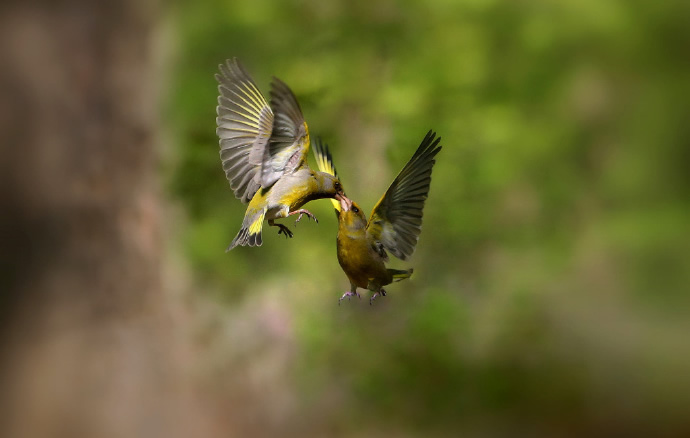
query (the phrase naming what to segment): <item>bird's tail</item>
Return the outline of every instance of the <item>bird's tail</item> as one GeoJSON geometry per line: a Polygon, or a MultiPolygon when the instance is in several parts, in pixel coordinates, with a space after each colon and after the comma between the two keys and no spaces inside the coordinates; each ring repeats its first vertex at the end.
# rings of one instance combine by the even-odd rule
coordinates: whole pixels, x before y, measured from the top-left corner
{"type": "Polygon", "coordinates": [[[386,270],[392,275],[393,281],[394,282],[400,281],[408,278],[411,277],[412,273],[413,273],[413,269],[404,270],[388,269],[386,270]]]}
{"type": "Polygon", "coordinates": [[[225,251],[227,252],[238,246],[262,246],[262,231],[263,223],[266,211],[262,210],[259,214],[249,217],[249,215],[245,216],[245,218],[242,227],[236,236],[225,251]]]}

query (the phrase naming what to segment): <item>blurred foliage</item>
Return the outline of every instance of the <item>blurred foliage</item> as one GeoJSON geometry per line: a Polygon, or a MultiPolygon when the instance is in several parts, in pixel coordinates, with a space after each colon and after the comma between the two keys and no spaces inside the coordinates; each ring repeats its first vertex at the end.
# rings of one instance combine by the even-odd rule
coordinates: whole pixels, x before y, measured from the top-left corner
{"type": "Polygon", "coordinates": [[[176,2],[177,55],[169,108],[170,126],[176,140],[175,164],[168,173],[169,188],[190,216],[181,242],[200,283],[222,291],[218,297],[233,304],[268,289],[280,291],[275,297],[289,311],[299,353],[290,372],[304,407],[304,423],[316,422],[332,435],[353,435],[360,429],[388,431],[391,422],[398,431],[507,433],[518,424],[530,432],[552,434],[647,428],[671,433],[688,424],[683,407],[690,406],[690,352],[687,348],[690,273],[689,202],[690,124],[690,3],[611,0],[521,1],[476,0],[288,2],[261,0],[176,2]],[[415,266],[414,278],[388,287],[389,296],[368,307],[365,300],[335,305],[348,284],[335,259],[335,219],[326,200],[309,204],[321,223],[301,222],[290,242],[265,228],[264,247],[222,252],[240,227],[245,206],[233,197],[222,172],[215,133],[216,72],[218,64],[233,56],[240,58],[267,97],[271,74],[280,77],[296,92],[313,136],[321,136],[331,147],[348,195],[370,209],[431,127],[443,137],[417,252],[409,263],[393,262],[393,266],[415,266]]]}

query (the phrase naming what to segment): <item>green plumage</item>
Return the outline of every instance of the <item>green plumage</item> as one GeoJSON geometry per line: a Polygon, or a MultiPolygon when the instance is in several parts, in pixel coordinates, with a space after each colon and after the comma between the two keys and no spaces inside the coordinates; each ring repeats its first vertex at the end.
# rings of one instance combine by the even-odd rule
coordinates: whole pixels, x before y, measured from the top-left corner
{"type": "MultiPolygon", "coordinates": [[[[342,296],[356,295],[356,288],[365,288],[375,292],[372,299],[378,295],[386,295],[383,286],[411,277],[413,270],[386,269],[385,264],[388,260],[387,251],[404,261],[414,252],[421,230],[423,209],[430,187],[432,169],[435,163],[435,156],[440,150],[440,137],[435,139],[435,133],[429,131],[414,154],[375,206],[368,221],[360,207],[354,202],[344,197],[335,207],[339,222],[337,241],[337,251],[339,263],[350,281],[351,289],[342,296]]],[[[335,167],[328,147],[317,141],[314,148],[317,164],[320,170],[336,175],[335,167]]]]}

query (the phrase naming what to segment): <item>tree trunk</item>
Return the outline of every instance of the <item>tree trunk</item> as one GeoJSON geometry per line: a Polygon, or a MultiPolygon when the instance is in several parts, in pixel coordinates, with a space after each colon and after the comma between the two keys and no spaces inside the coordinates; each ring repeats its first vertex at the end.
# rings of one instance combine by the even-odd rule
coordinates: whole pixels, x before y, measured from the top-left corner
{"type": "Polygon", "coordinates": [[[169,299],[161,291],[161,209],[156,182],[157,85],[151,45],[156,28],[156,4],[139,0],[105,2],[84,0],[32,2],[10,0],[0,5],[0,123],[2,158],[0,162],[0,227],[2,234],[0,338],[0,435],[6,437],[64,437],[208,436],[211,431],[183,375],[184,349],[172,345],[177,343],[169,299]]]}

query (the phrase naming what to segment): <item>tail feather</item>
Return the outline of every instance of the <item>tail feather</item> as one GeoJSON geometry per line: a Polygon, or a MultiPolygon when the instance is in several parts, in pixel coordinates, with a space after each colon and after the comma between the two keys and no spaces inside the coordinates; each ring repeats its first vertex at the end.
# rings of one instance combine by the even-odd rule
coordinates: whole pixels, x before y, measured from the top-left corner
{"type": "Polygon", "coordinates": [[[413,268],[406,270],[387,269],[387,271],[391,274],[393,278],[393,282],[395,282],[410,278],[413,272],[413,268]]]}
{"type": "Polygon", "coordinates": [[[227,252],[238,246],[262,246],[262,228],[265,215],[265,211],[263,211],[252,220],[248,220],[246,215],[241,229],[225,251],[227,252]]]}

